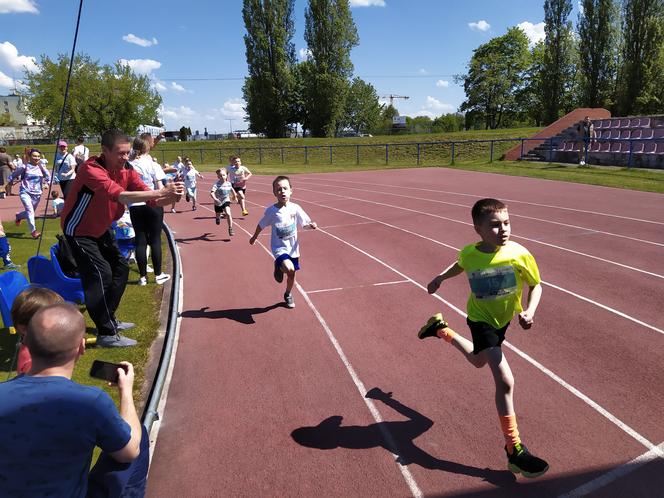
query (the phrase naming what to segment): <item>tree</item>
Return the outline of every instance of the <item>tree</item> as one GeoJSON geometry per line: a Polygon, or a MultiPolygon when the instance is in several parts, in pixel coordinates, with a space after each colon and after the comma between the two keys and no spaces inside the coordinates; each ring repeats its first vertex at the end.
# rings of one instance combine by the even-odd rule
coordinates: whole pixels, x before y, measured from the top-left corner
{"type": "Polygon", "coordinates": [[[579,45],[579,104],[584,107],[603,107],[609,105],[612,97],[616,68],[616,54],[618,47],[618,12],[614,0],[582,0],[577,26],[579,45]]]}
{"type": "Polygon", "coordinates": [[[288,125],[293,122],[293,108],[291,101],[295,84],[293,69],[295,62],[295,48],[292,42],[294,27],[292,16],[294,0],[244,0],[242,13],[247,33],[244,37],[249,76],[245,80],[243,91],[244,100],[248,103],[245,109],[248,116],[251,132],[262,133],[269,137],[284,137],[288,129],[288,125]]]}
{"type": "Polygon", "coordinates": [[[484,119],[486,129],[494,129],[500,126],[504,118],[514,115],[519,112],[519,103],[516,96],[523,84],[524,73],[529,65],[528,38],[520,28],[513,27],[503,36],[495,38],[475,49],[469,65],[468,74],[455,77],[456,81],[463,82],[466,98],[460,107],[461,111],[468,112],[472,117],[471,121],[477,119],[484,119]]]}
{"type": "Polygon", "coordinates": [[[352,129],[357,132],[368,131],[375,127],[378,123],[380,119],[381,108],[375,88],[370,84],[365,82],[357,76],[351,83],[346,103],[345,113],[341,120],[341,128],[347,127],[352,129]]]}
{"type": "MultiPolygon", "coordinates": [[[[114,65],[101,65],[86,55],[75,55],[67,105],[65,110],[63,128],[63,136],[99,135],[111,128],[117,128],[129,133],[134,133],[140,124],[152,122],[158,117],[158,110],[161,104],[161,97],[152,87],[148,77],[135,74],[129,67],[118,63],[114,65]]],[[[66,81],[69,64],[69,58],[61,53],[55,62],[46,56],[42,56],[37,70],[26,74],[26,88],[24,95],[28,111],[35,119],[43,121],[48,132],[53,136],[59,123],[61,110],[63,106],[66,81]]]]}
{"type": "Polygon", "coordinates": [[[188,136],[191,136],[191,129],[188,127],[182,126],[179,130],[179,139],[182,141],[186,141],[188,140],[188,136]]]}
{"type": "Polygon", "coordinates": [[[618,73],[616,104],[615,110],[618,115],[664,112],[664,102],[661,98],[664,81],[664,19],[664,2],[660,0],[623,0],[623,43],[621,53],[621,64],[618,73]]]}
{"type": "Polygon", "coordinates": [[[568,18],[572,9],[571,0],[545,0],[544,4],[545,40],[545,46],[542,85],[542,101],[545,105],[544,114],[544,121],[548,124],[558,119],[567,97],[569,88],[573,83],[573,68],[571,63],[572,37],[572,30],[571,23],[568,18]]]}
{"type": "Polygon", "coordinates": [[[455,114],[449,113],[440,116],[433,120],[432,127],[432,133],[450,132],[454,132],[461,131],[464,126],[464,115],[456,113],[455,114]]]}
{"type": "Polygon", "coordinates": [[[540,126],[544,119],[543,87],[544,61],[544,55],[545,49],[544,42],[540,41],[533,46],[530,52],[530,64],[524,74],[524,85],[522,89],[517,92],[517,100],[520,104],[520,114],[522,119],[540,126]]]}
{"type": "Polygon", "coordinates": [[[351,50],[359,41],[356,28],[351,14],[348,0],[309,0],[309,4],[305,12],[305,32],[304,37],[310,53],[309,63],[303,73],[305,93],[304,101],[310,122],[310,128],[314,136],[334,136],[337,130],[345,109],[345,102],[349,89],[349,79],[352,75],[353,67],[350,57],[351,50]]]}

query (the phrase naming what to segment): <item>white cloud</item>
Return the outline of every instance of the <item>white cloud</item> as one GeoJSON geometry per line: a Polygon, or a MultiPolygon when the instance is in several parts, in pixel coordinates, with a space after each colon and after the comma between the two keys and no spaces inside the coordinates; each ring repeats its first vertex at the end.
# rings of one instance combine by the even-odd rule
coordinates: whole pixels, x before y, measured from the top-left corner
{"type": "Polygon", "coordinates": [[[307,48],[300,48],[298,52],[299,58],[301,61],[305,61],[309,59],[312,55],[311,51],[307,48]]]}
{"type": "Polygon", "coordinates": [[[135,59],[129,60],[123,59],[119,59],[119,63],[123,65],[129,66],[135,73],[142,74],[149,74],[153,71],[160,68],[162,64],[160,62],[150,59],[135,59]]]}
{"type": "Polygon", "coordinates": [[[222,117],[242,119],[246,116],[246,111],[245,113],[244,107],[246,104],[243,99],[237,98],[236,99],[232,99],[225,101],[221,110],[220,110],[222,117]]]}
{"type": "Polygon", "coordinates": [[[18,50],[11,42],[0,43],[0,67],[9,68],[16,71],[23,71],[27,69],[32,72],[37,72],[39,69],[36,63],[35,57],[18,55],[18,50]]]}
{"type": "Polygon", "coordinates": [[[424,106],[424,110],[430,110],[434,112],[443,113],[447,113],[454,112],[455,108],[453,105],[444,103],[433,97],[427,95],[426,101],[424,106]]]}
{"type": "Polygon", "coordinates": [[[186,92],[186,90],[182,85],[178,84],[175,82],[171,82],[170,89],[171,89],[177,92],[186,92]]]}
{"type": "Polygon", "coordinates": [[[158,44],[158,40],[153,37],[152,40],[141,38],[131,33],[130,33],[122,37],[123,40],[129,43],[135,44],[144,47],[149,47],[158,44]]]}
{"type": "Polygon", "coordinates": [[[443,80],[440,80],[436,81],[436,87],[443,88],[448,88],[449,86],[449,81],[443,80]]]}
{"type": "Polygon", "coordinates": [[[167,86],[162,83],[161,81],[157,80],[153,82],[153,86],[158,92],[162,92],[167,90],[167,86]]]}
{"type": "Polygon", "coordinates": [[[34,0],[0,0],[0,14],[17,13],[28,13],[37,14],[40,13],[35,4],[34,0]]]}
{"type": "Polygon", "coordinates": [[[15,83],[14,84],[14,79],[8,76],[0,70],[0,87],[6,88],[9,89],[14,89],[15,83]]]}
{"type": "Polygon", "coordinates": [[[469,26],[471,30],[485,32],[489,30],[491,26],[488,22],[484,20],[480,20],[480,21],[468,23],[468,27],[469,26]]]}
{"type": "Polygon", "coordinates": [[[423,68],[419,69],[418,73],[421,75],[427,75],[429,74],[427,70],[423,68]]]}
{"type": "Polygon", "coordinates": [[[170,108],[165,107],[162,113],[165,118],[185,120],[193,117],[197,114],[194,110],[187,106],[178,106],[180,107],[170,108]]]}
{"type": "Polygon", "coordinates": [[[350,7],[370,7],[374,6],[381,7],[385,7],[386,5],[385,0],[350,0],[350,7]]]}
{"type": "Polygon", "coordinates": [[[531,46],[545,39],[545,23],[543,22],[536,24],[526,21],[525,21],[518,24],[517,27],[521,28],[525,33],[529,40],[531,46]]]}

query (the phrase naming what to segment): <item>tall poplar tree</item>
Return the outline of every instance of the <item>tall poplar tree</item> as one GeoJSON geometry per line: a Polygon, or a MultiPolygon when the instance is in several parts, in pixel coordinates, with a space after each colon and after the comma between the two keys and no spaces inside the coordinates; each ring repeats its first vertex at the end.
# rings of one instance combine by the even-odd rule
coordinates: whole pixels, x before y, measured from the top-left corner
{"type": "Polygon", "coordinates": [[[568,20],[572,7],[571,0],[544,0],[545,44],[542,84],[542,101],[545,105],[544,114],[544,121],[548,124],[558,119],[565,102],[569,88],[573,83],[572,51],[573,45],[571,21],[568,20]]]}
{"type": "Polygon", "coordinates": [[[353,71],[353,65],[350,56],[351,49],[359,43],[359,37],[351,14],[348,0],[310,0],[305,12],[305,32],[304,37],[310,53],[305,71],[303,71],[305,93],[304,102],[311,132],[315,136],[334,136],[345,110],[345,103],[350,85],[349,81],[353,71]]]}
{"type": "Polygon", "coordinates": [[[251,130],[256,133],[263,133],[269,137],[285,137],[287,130],[287,125],[293,121],[293,107],[291,101],[295,84],[293,70],[296,61],[294,45],[291,41],[294,33],[293,12],[294,0],[243,0],[243,17],[247,33],[244,37],[248,72],[243,88],[243,96],[247,104],[246,108],[251,130]]]}
{"type": "Polygon", "coordinates": [[[621,66],[618,72],[617,93],[615,113],[619,115],[658,113],[664,112],[664,96],[662,91],[664,67],[664,0],[623,0],[623,43],[621,53],[621,66]]]}
{"type": "Polygon", "coordinates": [[[610,105],[613,91],[616,68],[618,44],[618,9],[614,0],[582,0],[577,26],[579,45],[579,104],[584,107],[604,107],[610,105]]]}

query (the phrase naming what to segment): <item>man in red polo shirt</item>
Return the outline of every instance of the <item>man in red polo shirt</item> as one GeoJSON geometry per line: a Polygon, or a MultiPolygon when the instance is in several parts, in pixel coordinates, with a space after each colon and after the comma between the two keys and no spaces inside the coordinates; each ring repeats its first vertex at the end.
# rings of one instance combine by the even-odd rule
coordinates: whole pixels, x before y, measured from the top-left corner
{"type": "Polygon", "coordinates": [[[127,162],[130,149],[130,140],[121,130],[109,130],[102,135],[102,154],[98,157],[92,157],[79,167],[76,178],[70,188],[61,217],[61,227],[68,241],[77,264],[85,296],[86,307],[97,328],[97,345],[101,347],[122,347],[135,345],[136,341],[121,335],[119,331],[131,328],[132,324],[117,321],[115,315],[126,286],[129,270],[127,262],[121,255],[110,229],[111,223],[121,217],[125,209],[125,204],[135,202],[148,202],[161,206],[179,201],[184,189],[182,182],[174,182],[159,190],[150,190],[127,162]]]}

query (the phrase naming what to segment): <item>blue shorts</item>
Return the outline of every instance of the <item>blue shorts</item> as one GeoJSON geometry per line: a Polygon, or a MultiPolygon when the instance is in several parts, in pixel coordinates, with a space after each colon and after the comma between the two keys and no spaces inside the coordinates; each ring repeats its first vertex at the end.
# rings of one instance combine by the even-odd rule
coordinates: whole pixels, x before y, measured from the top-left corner
{"type": "Polygon", "coordinates": [[[299,256],[298,258],[294,258],[290,256],[287,254],[282,254],[276,258],[274,263],[275,265],[275,269],[281,269],[281,265],[283,261],[287,260],[291,260],[296,271],[300,269],[299,262],[299,256]]]}

